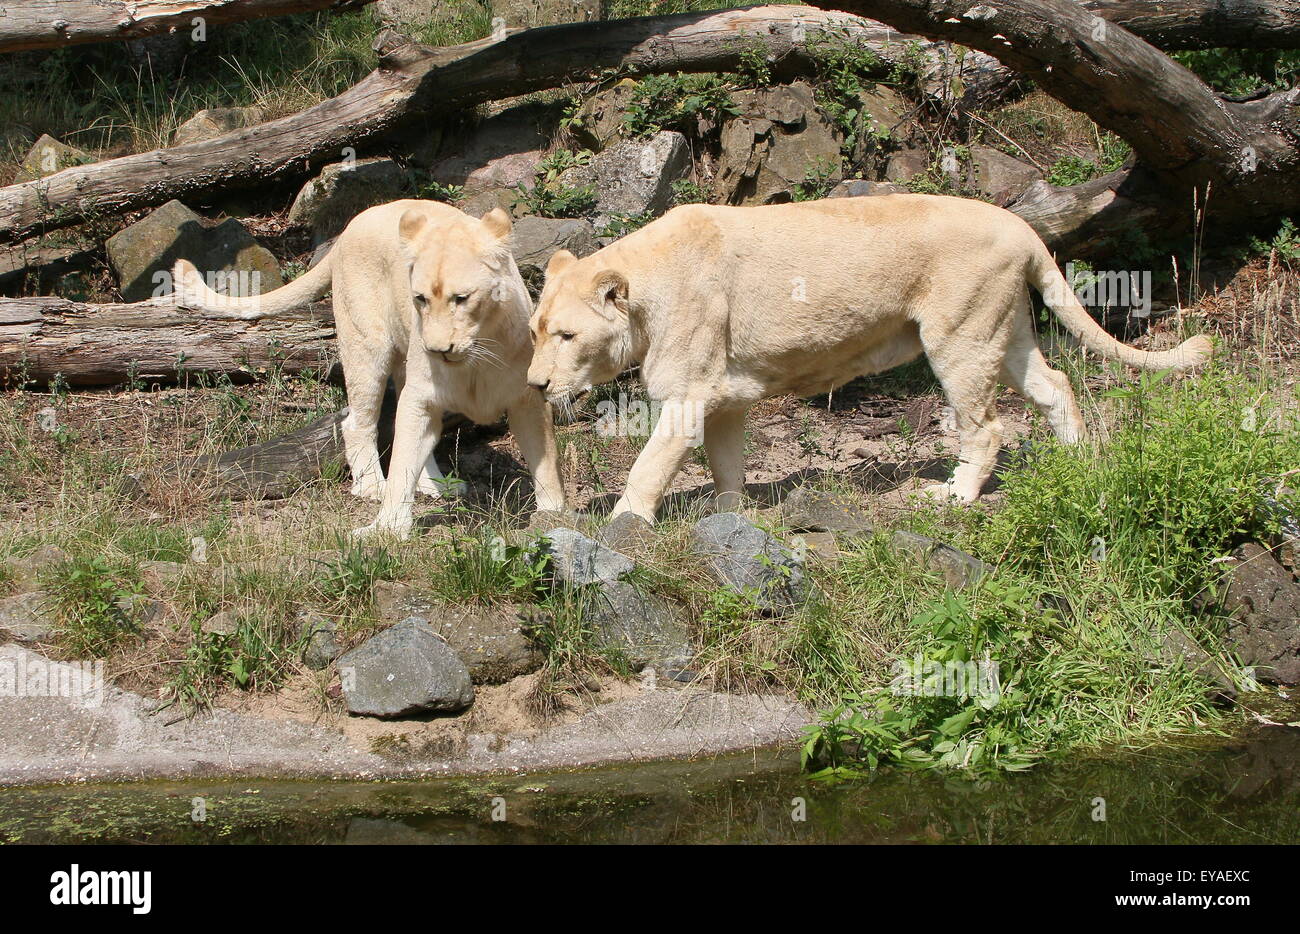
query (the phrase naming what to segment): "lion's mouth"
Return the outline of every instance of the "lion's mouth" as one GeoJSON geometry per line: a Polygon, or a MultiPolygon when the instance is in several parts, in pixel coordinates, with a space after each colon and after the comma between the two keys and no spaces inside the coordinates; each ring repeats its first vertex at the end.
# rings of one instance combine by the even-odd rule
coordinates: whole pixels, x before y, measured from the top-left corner
{"type": "Polygon", "coordinates": [[[457,365],[463,363],[467,358],[469,354],[450,352],[444,352],[439,355],[446,364],[453,365],[457,365]]]}

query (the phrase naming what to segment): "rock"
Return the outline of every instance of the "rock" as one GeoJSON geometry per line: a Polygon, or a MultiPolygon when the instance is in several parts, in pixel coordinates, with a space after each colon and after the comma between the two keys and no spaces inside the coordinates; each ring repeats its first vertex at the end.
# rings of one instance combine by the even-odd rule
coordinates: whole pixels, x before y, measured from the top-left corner
{"type": "Polygon", "coordinates": [[[581,586],[594,583],[614,583],[634,570],[635,564],[630,558],[603,545],[572,529],[558,528],[546,533],[544,537],[551,559],[553,573],[557,580],[576,586],[581,586]]]}
{"type": "Polygon", "coordinates": [[[788,609],[801,603],[807,591],[802,561],[781,543],[737,513],[717,513],[700,521],[692,530],[692,543],[694,551],[708,560],[710,569],[718,580],[738,592],[750,595],[761,609],[772,611],[788,609]]]}
{"type": "Polygon", "coordinates": [[[177,128],[174,134],[172,145],[179,146],[212,139],[233,131],[258,124],[264,120],[264,111],[257,107],[231,107],[200,110],[177,128]]]}
{"type": "Polygon", "coordinates": [[[688,177],[692,168],[690,149],[684,135],[671,131],[662,131],[646,139],[621,141],[597,155],[586,165],[574,166],[557,176],[560,183],[577,188],[593,185],[597,198],[592,222],[596,229],[603,229],[616,215],[661,214],[673,205],[673,182],[688,177]]]}
{"type": "Polygon", "coordinates": [[[1253,667],[1258,680],[1287,684],[1300,683],[1300,588],[1292,574],[1282,567],[1271,552],[1257,543],[1247,543],[1231,552],[1235,561],[1228,573],[1222,608],[1232,619],[1225,637],[1225,646],[1235,654],[1244,666],[1253,667]]]}
{"type": "Polygon", "coordinates": [[[885,173],[885,180],[905,187],[907,182],[917,175],[925,175],[929,170],[930,164],[930,156],[924,149],[917,147],[907,147],[891,155],[888,160],[885,173]]]}
{"type": "Polygon", "coordinates": [[[238,615],[231,610],[223,610],[211,616],[201,624],[200,631],[205,634],[214,634],[232,636],[237,633],[240,624],[238,615]]]}
{"type": "Polygon", "coordinates": [[[0,598],[0,629],[18,641],[44,643],[51,640],[56,630],[57,620],[50,597],[46,592],[38,590],[0,598]]]}
{"type": "Polygon", "coordinates": [[[89,153],[56,140],[47,134],[43,134],[38,138],[20,164],[14,178],[14,184],[30,181],[53,174],[73,166],[87,164],[97,161],[89,153]]]}
{"type": "Polygon", "coordinates": [[[638,83],[629,77],[624,79],[586,99],[578,109],[575,121],[570,131],[578,144],[595,152],[600,152],[620,139],[628,104],[632,98],[638,83]]]}
{"type": "Polygon", "coordinates": [[[487,188],[469,195],[456,202],[456,206],[465,213],[476,218],[481,218],[491,211],[498,208],[509,214],[516,214],[516,196],[514,190],[502,188],[487,188]]]}
{"type": "Polygon", "coordinates": [[[474,701],[474,690],[468,670],[455,651],[436,633],[427,620],[410,616],[336,659],[350,713],[387,718],[430,712],[456,712],[468,707],[474,701]]]}
{"type": "Polygon", "coordinates": [[[186,572],[186,566],[180,563],[165,561],[145,561],[140,564],[140,572],[142,580],[155,593],[165,592],[173,588],[179,582],[186,572]]]}
{"type": "Polygon", "coordinates": [[[958,589],[968,586],[993,571],[993,567],[964,552],[925,536],[905,531],[895,531],[891,537],[891,545],[897,551],[909,552],[920,558],[926,568],[941,575],[950,587],[958,589]]]}
{"type": "Polygon", "coordinates": [[[834,534],[830,532],[818,532],[814,531],[804,533],[798,536],[795,541],[796,545],[801,540],[808,556],[826,565],[838,564],[839,556],[838,542],[834,534]]]}
{"type": "Polygon", "coordinates": [[[812,88],[802,81],[790,85],[736,92],[733,99],[740,113],[725,120],[721,133],[721,149],[714,183],[716,200],[730,204],[757,205],[790,201],[796,186],[812,171],[828,168],[827,180],[838,182],[841,175],[841,140],[837,130],[816,107],[812,88]]]}
{"type": "Polygon", "coordinates": [[[594,227],[586,219],[552,219],[526,215],[515,222],[511,236],[511,248],[522,276],[529,285],[539,292],[543,283],[546,266],[553,254],[563,248],[580,258],[595,252],[598,247],[594,227]]]}
{"type": "Polygon", "coordinates": [[[858,179],[840,181],[827,195],[828,198],[875,196],[898,193],[908,193],[908,189],[902,186],[887,182],[876,182],[858,179]]]}
{"type": "Polygon", "coordinates": [[[544,657],[537,645],[523,631],[524,622],[519,607],[512,605],[486,607],[449,605],[432,595],[406,585],[391,585],[379,591],[378,584],[374,607],[381,620],[399,619],[415,616],[427,620],[432,629],[452,647],[466,666],[474,684],[496,684],[535,671],[544,663],[544,657]]]}
{"type": "Polygon", "coordinates": [[[512,189],[520,185],[531,185],[539,162],[549,141],[548,129],[554,118],[546,108],[525,105],[511,108],[484,120],[470,130],[435,142],[416,143],[411,154],[412,162],[427,169],[430,180],[443,185],[463,186],[466,195],[493,188],[512,189]]]}
{"type": "Polygon", "coordinates": [[[62,548],[52,545],[43,545],[27,556],[9,561],[7,565],[10,577],[17,590],[33,590],[39,588],[39,579],[43,571],[68,562],[68,555],[62,548]]]}
{"type": "Polygon", "coordinates": [[[681,669],[690,664],[694,656],[685,627],[665,601],[626,582],[605,583],[585,595],[584,613],[595,626],[595,641],[598,646],[617,649],[638,669],[651,665],[657,668],[681,669]]]}
{"type": "Polygon", "coordinates": [[[308,615],[301,620],[301,634],[307,638],[303,653],[303,663],[313,670],[321,670],[327,667],[344,651],[337,639],[337,624],[332,620],[316,615],[308,615]]]}
{"type": "Polygon", "coordinates": [[[990,197],[994,204],[1005,206],[1022,194],[1032,183],[1042,178],[1042,173],[1035,167],[993,148],[980,144],[970,146],[972,164],[975,172],[975,187],[990,197]]]}
{"type": "Polygon", "coordinates": [[[864,509],[848,497],[803,486],[792,491],[782,504],[781,513],[784,523],[792,530],[810,532],[837,532],[855,535],[873,535],[875,530],[871,519],[864,509]]]}
{"type": "Polygon", "coordinates": [[[1235,698],[1237,690],[1232,678],[1225,672],[1214,658],[1199,644],[1181,631],[1172,630],[1165,635],[1160,651],[1158,660],[1167,665],[1182,664],[1189,670],[1215,684],[1218,688],[1212,693],[1229,698],[1235,698]]]}
{"type": "Polygon", "coordinates": [[[624,512],[613,518],[596,533],[597,540],[612,549],[635,558],[646,554],[654,545],[656,538],[653,526],[643,518],[631,512],[624,512]]]}
{"type": "Polygon", "coordinates": [[[373,158],[325,166],[317,177],[306,183],[295,198],[287,217],[288,224],[310,228],[317,243],[337,236],[355,216],[370,207],[396,200],[411,193],[410,179],[404,169],[394,160],[386,158],[373,158]]]}
{"type": "Polygon", "coordinates": [[[106,246],[109,259],[118,277],[121,293],[126,301],[139,301],[173,292],[170,272],[176,260],[182,258],[192,261],[214,289],[224,294],[252,295],[265,293],[281,286],[283,282],[278,263],[270,252],[259,244],[237,219],[232,218],[211,226],[181,202],[173,200],[108,239],[106,246]]]}

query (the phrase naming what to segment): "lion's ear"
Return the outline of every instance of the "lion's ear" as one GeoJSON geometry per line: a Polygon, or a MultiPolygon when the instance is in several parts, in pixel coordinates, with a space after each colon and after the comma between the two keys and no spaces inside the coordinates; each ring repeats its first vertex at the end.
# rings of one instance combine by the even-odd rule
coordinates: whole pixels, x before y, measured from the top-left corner
{"type": "Polygon", "coordinates": [[[595,297],[597,306],[607,318],[613,319],[620,315],[627,316],[628,281],[623,274],[615,270],[605,270],[596,277],[594,284],[595,297]]]}
{"type": "Polygon", "coordinates": [[[509,214],[503,209],[498,207],[484,215],[481,222],[489,233],[498,239],[503,239],[509,235],[512,229],[512,222],[509,214]]]}
{"type": "Polygon", "coordinates": [[[546,270],[546,277],[549,278],[560,273],[576,261],[576,257],[569,251],[565,249],[561,249],[552,255],[548,263],[546,270]]]}
{"type": "Polygon", "coordinates": [[[408,243],[414,240],[424,228],[428,217],[421,211],[413,208],[405,211],[399,220],[399,235],[402,241],[408,243]]]}

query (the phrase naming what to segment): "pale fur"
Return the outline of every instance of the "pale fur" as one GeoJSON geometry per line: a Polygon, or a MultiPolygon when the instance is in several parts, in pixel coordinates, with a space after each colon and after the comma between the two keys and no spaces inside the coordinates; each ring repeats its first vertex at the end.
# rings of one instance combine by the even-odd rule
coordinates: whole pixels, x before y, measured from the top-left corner
{"type": "Polygon", "coordinates": [[[527,324],[533,306],[506,242],[511,227],[508,214],[497,209],[480,221],[440,202],[404,200],[368,209],[353,219],[319,265],[284,287],[257,297],[233,299],[211,292],[190,262],[177,261],[175,273],[179,303],[216,316],[249,320],[282,313],[333,292],[333,313],[350,408],[341,430],[356,495],[381,501],[379,515],[359,535],[380,530],[406,536],[413,523],[412,505],[416,490],[438,497],[449,485],[433,459],[445,412],[457,412],[479,423],[494,423],[505,413],[533,476],[538,509],[564,509],[550,406],[525,381],[532,350],[527,324]],[[383,396],[390,375],[399,393],[392,455],[386,484],[377,451],[377,431],[383,396]],[[426,301],[417,309],[417,295],[426,301]]]}
{"type": "MultiPolygon", "coordinates": [[[[1148,353],[1117,342],[1094,321],[1073,295],[1044,244],[1026,223],[1008,211],[977,201],[938,196],[894,195],[757,207],[683,206],[582,261],[563,251],[552,258],[539,306],[531,322],[536,348],[528,380],[555,401],[580,393],[638,363],[649,397],[668,405],[697,406],[703,417],[703,439],[721,508],[734,508],[743,489],[744,413],[757,400],[788,393],[804,396],[825,393],[861,375],[881,372],[925,353],[955,413],[960,440],[959,464],[951,480],[927,491],[974,501],[994,468],[1002,432],[995,406],[996,385],[1003,381],[1037,405],[1062,443],[1080,440],[1084,427],[1067,378],[1047,365],[1037,345],[1031,319],[1030,286],[1042,292],[1060,321],[1090,350],[1142,369],[1185,369],[1207,360],[1213,345],[1199,336],[1168,352],[1148,353]]],[[[691,420],[661,418],[630,473],[614,514],[630,511],[653,522],[657,506],[688,452],[691,440],[681,428],[691,420]]]]}

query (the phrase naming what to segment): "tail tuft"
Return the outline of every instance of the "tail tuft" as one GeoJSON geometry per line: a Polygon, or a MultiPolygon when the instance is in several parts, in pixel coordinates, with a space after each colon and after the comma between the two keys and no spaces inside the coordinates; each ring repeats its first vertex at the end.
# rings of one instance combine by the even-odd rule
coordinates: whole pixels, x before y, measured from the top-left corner
{"type": "Polygon", "coordinates": [[[1201,367],[1211,359],[1215,349],[1213,341],[1205,335],[1197,335],[1185,341],[1171,351],[1176,358],[1171,367],[1180,372],[1186,371],[1201,367]]]}

